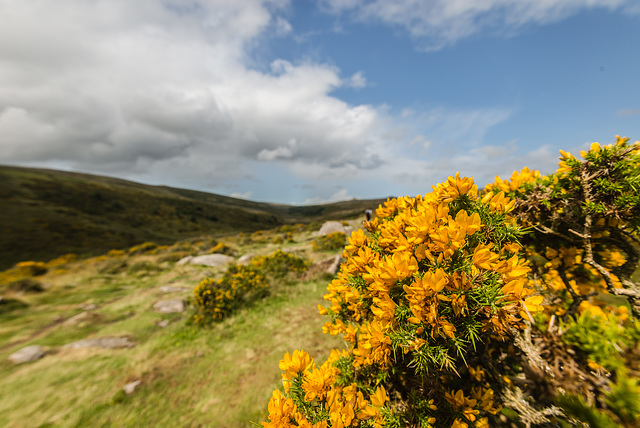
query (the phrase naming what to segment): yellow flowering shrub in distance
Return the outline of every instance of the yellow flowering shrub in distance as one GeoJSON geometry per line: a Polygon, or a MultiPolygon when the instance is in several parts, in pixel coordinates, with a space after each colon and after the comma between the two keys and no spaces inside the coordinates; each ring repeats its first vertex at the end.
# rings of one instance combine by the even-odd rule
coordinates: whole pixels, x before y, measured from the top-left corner
{"type": "Polygon", "coordinates": [[[233,311],[261,295],[268,285],[264,276],[261,272],[251,266],[231,265],[221,279],[205,278],[195,287],[191,301],[196,311],[192,319],[195,324],[205,324],[212,321],[218,321],[226,317],[233,311]]]}
{"type": "Polygon", "coordinates": [[[341,249],[345,246],[346,241],[346,237],[345,233],[336,231],[323,236],[319,236],[314,239],[312,244],[314,251],[331,251],[341,249]]]}
{"type": "Polygon", "coordinates": [[[352,234],[344,251],[345,261],[337,278],[327,287],[327,307],[319,306],[320,313],[332,318],[323,327],[324,332],[343,337],[349,348],[342,351],[334,350],[328,360],[318,367],[306,352],[297,350],[280,361],[284,391],[275,390],[269,403],[269,415],[264,427],[398,427],[402,426],[439,427],[486,427],[497,420],[495,416],[500,409],[498,392],[505,386],[501,376],[494,368],[492,360],[509,348],[513,337],[540,307],[542,296],[535,295],[527,279],[529,268],[525,259],[519,255],[521,248],[518,241],[521,231],[507,214],[514,204],[504,196],[481,199],[473,180],[456,174],[424,196],[391,199],[377,209],[377,218],[366,224],[369,234],[359,230],[352,234]]]}
{"type": "Polygon", "coordinates": [[[280,279],[288,274],[304,272],[308,267],[306,260],[291,254],[279,250],[270,255],[255,257],[247,266],[237,265],[230,265],[220,279],[205,278],[195,287],[191,301],[195,309],[195,313],[192,317],[192,321],[196,324],[204,325],[213,321],[218,321],[226,317],[238,308],[245,306],[258,299],[266,296],[270,279],[280,279]]]}

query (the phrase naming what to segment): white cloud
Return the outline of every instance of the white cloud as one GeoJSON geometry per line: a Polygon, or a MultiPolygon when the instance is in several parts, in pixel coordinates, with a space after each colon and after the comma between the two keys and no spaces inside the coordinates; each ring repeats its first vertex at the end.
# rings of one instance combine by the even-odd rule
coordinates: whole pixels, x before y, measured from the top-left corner
{"type": "MultiPolygon", "coordinates": [[[[351,105],[331,95],[337,87],[367,87],[364,71],[345,77],[331,64],[275,60],[268,69],[256,67],[250,51],[258,42],[290,33],[290,24],[278,15],[289,3],[284,0],[203,0],[198,2],[142,0],[58,0],[54,2],[31,0],[1,0],[0,13],[0,163],[39,165],[109,174],[151,183],[221,191],[226,183],[237,197],[252,197],[250,183],[261,180],[259,168],[266,166],[286,170],[284,185],[295,185],[296,181],[317,183],[318,194],[329,195],[307,199],[307,204],[351,199],[352,184],[367,190],[372,197],[389,193],[394,184],[424,193],[426,184],[442,180],[464,162],[471,171],[486,171],[513,163],[516,153],[492,156],[501,150],[484,146],[485,135],[514,114],[509,108],[486,108],[473,110],[435,109],[426,112],[406,109],[394,117],[386,106],[351,105]]],[[[334,8],[374,9],[376,2],[345,1],[334,8]]],[[[466,2],[456,1],[447,16],[450,20],[470,9],[466,2]]],[[[397,1],[396,17],[409,3],[397,1]]],[[[417,7],[416,22],[422,19],[417,7]]],[[[489,8],[497,2],[486,1],[489,8]]]]}
{"type": "Polygon", "coordinates": [[[252,44],[272,30],[281,35],[291,30],[289,22],[274,15],[289,2],[265,0],[175,2],[111,0],[59,0],[54,3],[31,0],[6,0],[0,3],[0,139],[3,145],[0,161],[16,163],[45,162],[68,162],[73,168],[142,176],[162,171],[167,176],[184,176],[183,168],[225,180],[249,174],[242,159],[311,163],[319,170],[361,169],[377,163],[372,143],[380,145],[380,110],[370,105],[351,106],[329,94],[344,85],[361,86],[367,82],[361,72],[344,79],[336,67],[317,63],[294,64],[283,60],[273,61],[270,73],[256,70],[249,55],[252,44]]]}
{"type": "Polygon", "coordinates": [[[379,21],[388,25],[404,28],[418,43],[421,48],[428,50],[437,50],[477,33],[487,30],[493,32],[508,34],[519,31],[523,26],[531,24],[545,24],[558,21],[586,9],[601,8],[611,10],[623,8],[629,13],[637,13],[638,7],[634,0],[484,0],[397,0],[393,1],[383,0],[323,0],[324,8],[333,13],[352,12],[356,19],[368,21],[379,21]]]}
{"type": "Polygon", "coordinates": [[[251,191],[247,191],[247,192],[240,193],[236,192],[231,193],[230,196],[235,198],[248,200],[252,197],[252,193],[251,191]]]}
{"type": "Polygon", "coordinates": [[[343,201],[354,199],[349,193],[347,189],[341,189],[334,193],[330,196],[328,198],[318,197],[309,198],[304,201],[303,205],[311,205],[324,204],[343,201]]]}
{"type": "Polygon", "coordinates": [[[344,84],[351,87],[356,88],[362,88],[366,86],[367,84],[367,80],[362,71],[359,71],[353,75],[349,78],[345,80],[344,84]]]}

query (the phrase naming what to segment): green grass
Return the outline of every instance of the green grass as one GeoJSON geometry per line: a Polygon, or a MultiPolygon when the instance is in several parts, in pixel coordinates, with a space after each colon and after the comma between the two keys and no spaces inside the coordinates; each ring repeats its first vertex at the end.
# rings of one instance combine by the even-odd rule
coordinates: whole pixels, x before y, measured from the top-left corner
{"type": "MultiPolygon", "coordinates": [[[[219,323],[203,328],[188,324],[188,314],[160,314],[153,311],[152,304],[159,299],[188,298],[193,287],[207,275],[220,275],[221,269],[159,262],[174,250],[170,248],[152,254],[140,254],[75,261],[56,274],[51,271],[39,279],[48,286],[45,292],[15,295],[30,306],[0,315],[0,389],[4,398],[0,401],[0,427],[83,427],[88,426],[153,427],[245,427],[264,419],[269,398],[274,388],[281,386],[278,362],[286,352],[304,348],[321,363],[333,348],[344,346],[340,339],[322,334],[321,327],[326,320],[316,313],[329,279],[321,274],[308,282],[287,278],[270,283],[270,295],[219,323]],[[84,338],[127,335],[138,344],[131,349],[63,349],[62,345],[84,338]],[[49,354],[37,361],[15,366],[7,360],[8,355],[25,346],[38,344],[48,349],[49,354]],[[90,303],[97,305],[95,316],[83,325],[67,325],[64,321],[84,311],[79,307],[90,303]],[[130,396],[123,392],[122,387],[135,379],[142,382],[130,396]],[[183,292],[164,293],[159,290],[162,285],[185,288],[183,292]],[[156,324],[165,319],[171,322],[163,329],[156,324]]],[[[238,256],[247,253],[270,254],[280,247],[272,242],[278,231],[266,231],[261,235],[265,242],[244,244],[246,236],[227,237],[224,243],[237,249],[238,256]]],[[[283,243],[312,260],[322,259],[326,254],[313,252],[311,232],[304,230],[295,233],[295,243],[283,243]]],[[[196,252],[206,252],[206,247],[179,245],[196,252]]]]}

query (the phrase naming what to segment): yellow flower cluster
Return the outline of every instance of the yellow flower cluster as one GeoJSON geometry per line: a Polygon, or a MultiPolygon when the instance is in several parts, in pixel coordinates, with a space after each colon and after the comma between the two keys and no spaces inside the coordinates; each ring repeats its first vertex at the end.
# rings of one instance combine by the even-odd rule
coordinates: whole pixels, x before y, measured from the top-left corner
{"type": "MultiPolygon", "coordinates": [[[[519,254],[522,248],[517,241],[519,230],[507,214],[514,205],[503,192],[482,199],[472,179],[457,174],[434,187],[432,192],[423,196],[389,199],[376,210],[377,218],[365,224],[368,233],[361,230],[353,232],[343,253],[346,260],[337,276],[327,287],[327,307],[319,306],[319,312],[332,318],[322,327],[325,334],[342,335],[350,348],[338,356],[337,351],[320,367],[315,366],[309,356],[299,350],[281,360],[286,393],[274,392],[267,426],[286,419],[293,426],[383,426],[386,420],[419,420],[431,427],[440,417],[456,426],[487,427],[487,414],[495,414],[493,391],[484,378],[460,384],[454,393],[449,383],[429,381],[431,388],[422,390],[423,397],[432,396],[428,405],[413,403],[402,389],[393,389],[399,407],[395,407],[389,390],[381,389],[379,379],[394,378],[393,385],[425,384],[429,372],[438,379],[449,373],[457,374],[467,361],[477,360],[494,342],[499,343],[509,337],[514,328],[521,328],[534,312],[541,310],[542,296],[535,296],[527,278],[529,267],[519,254]],[[292,400],[286,408],[279,404],[292,400]]],[[[525,173],[515,176],[520,181],[531,179],[525,173]]]]}
{"type": "Polygon", "coordinates": [[[266,428],[296,427],[319,428],[343,428],[356,425],[361,421],[371,421],[374,427],[381,427],[383,422],[380,410],[389,399],[384,387],[378,387],[367,399],[355,383],[343,387],[336,385],[335,380],[341,371],[333,365],[340,358],[346,356],[347,352],[334,350],[322,366],[317,367],[307,352],[300,350],[295,350],[292,355],[287,352],[279,364],[281,371],[286,398],[279,389],[274,390],[268,406],[269,419],[261,424],[266,428]]]}

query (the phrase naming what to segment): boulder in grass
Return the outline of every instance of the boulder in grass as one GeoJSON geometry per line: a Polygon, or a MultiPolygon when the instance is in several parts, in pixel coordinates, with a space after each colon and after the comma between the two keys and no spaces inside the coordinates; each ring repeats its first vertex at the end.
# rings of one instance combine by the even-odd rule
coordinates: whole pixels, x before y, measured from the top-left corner
{"type": "Polygon", "coordinates": [[[350,236],[353,231],[353,228],[349,226],[344,226],[341,222],[335,221],[326,221],[321,227],[317,234],[319,236],[324,236],[336,232],[344,233],[346,236],[350,236]]]}
{"type": "Polygon", "coordinates": [[[123,391],[128,395],[133,393],[138,385],[140,385],[141,381],[142,380],[137,380],[126,384],[123,388],[123,391]]]}
{"type": "Polygon", "coordinates": [[[123,348],[130,348],[136,346],[136,343],[127,337],[101,337],[103,338],[85,339],[67,344],[62,347],[64,349],[73,349],[96,348],[116,349],[123,348]]]}
{"type": "Polygon", "coordinates": [[[247,253],[239,258],[237,262],[240,265],[247,265],[250,263],[254,256],[252,253],[247,253]]]}
{"type": "Polygon", "coordinates": [[[176,264],[179,265],[183,265],[189,263],[194,257],[190,255],[179,260],[176,264]]]}
{"type": "Polygon", "coordinates": [[[222,254],[210,254],[208,255],[203,255],[194,257],[188,261],[190,264],[199,265],[203,265],[211,267],[216,267],[220,266],[225,265],[234,261],[235,259],[230,256],[222,254]]]}
{"type": "Polygon", "coordinates": [[[309,279],[314,277],[322,272],[325,272],[331,275],[335,275],[338,273],[342,260],[341,255],[335,255],[315,263],[311,266],[305,274],[304,278],[308,280],[309,279]]]}
{"type": "Polygon", "coordinates": [[[45,351],[41,346],[37,345],[31,345],[23,348],[11,354],[8,358],[12,363],[16,364],[20,364],[30,362],[37,360],[45,355],[45,351]]]}
{"type": "Polygon", "coordinates": [[[185,311],[185,304],[183,300],[173,299],[175,300],[161,300],[156,302],[153,306],[154,311],[160,313],[177,313],[185,311]]]}

